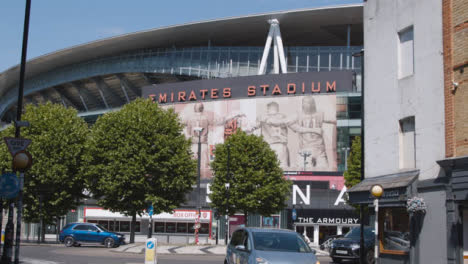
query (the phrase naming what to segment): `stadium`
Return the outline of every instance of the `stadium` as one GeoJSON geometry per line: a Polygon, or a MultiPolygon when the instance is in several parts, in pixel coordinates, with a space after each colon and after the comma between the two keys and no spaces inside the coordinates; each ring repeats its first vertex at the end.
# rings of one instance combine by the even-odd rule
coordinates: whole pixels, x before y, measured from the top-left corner
{"type": "MultiPolygon", "coordinates": [[[[362,50],[363,43],[363,8],[361,4],[355,4],[278,12],[191,23],[132,33],[71,47],[38,57],[27,62],[24,101],[31,104],[41,104],[49,101],[77,109],[81,117],[91,124],[102,114],[116,110],[138,97],[151,98],[166,107],[174,107],[186,124],[186,136],[196,138],[193,134],[194,120],[203,121],[207,128],[203,133],[202,188],[203,200],[201,233],[206,239],[223,238],[225,219],[215,220],[207,196],[212,176],[209,167],[213,145],[221,142],[228,132],[238,127],[266,136],[266,128],[259,129],[256,125],[262,117],[274,111],[284,118],[301,114],[307,104],[320,119],[313,119],[314,127],[318,121],[323,132],[321,155],[314,157],[314,151],[309,153],[303,130],[296,125],[307,123],[304,118],[286,122],[282,129],[283,142],[268,142],[278,155],[286,177],[294,181],[288,208],[269,217],[254,215],[248,219],[250,226],[291,228],[305,234],[317,245],[330,235],[340,234],[359,223],[352,211],[345,203],[342,196],[345,190],[343,176],[352,138],[361,134],[361,59],[351,55],[362,50]],[[222,113],[223,121],[215,113],[222,113]]],[[[188,196],[188,202],[172,213],[166,213],[155,216],[154,233],[164,242],[190,242],[195,218],[197,191],[188,196]]],[[[98,207],[95,200],[83,201],[83,206],[67,215],[60,224],[75,221],[97,222],[110,229],[122,232],[129,232],[130,218],[98,207]]],[[[19,72],[19,65],[0,73],[0,118],[2,127],[7,126],[15,119],[19,72]]],[[[138,217],[137,234],[147,235],[148,216],[138,217]]],[[[242,215],[230,217],[229,230],[243,223],[242,215]]],[[[27,224],[24,232],[33,237],[37,229],[27,224]]],[[[47,233],[56,233],[56,226],[48,226],[47,233]]]]}

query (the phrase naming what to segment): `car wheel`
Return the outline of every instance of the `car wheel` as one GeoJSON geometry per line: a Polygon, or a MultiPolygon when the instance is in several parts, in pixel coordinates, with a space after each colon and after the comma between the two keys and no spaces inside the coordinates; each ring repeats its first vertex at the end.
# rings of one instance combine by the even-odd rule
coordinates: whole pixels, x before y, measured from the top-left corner
{"type": "Polygon", "coordinates": [[[75,239],[73,237],[69,236],[68,236],[64,239],[64,243],[66,247],[72,247],[75,243],[75,239]]]}
{"type": "Polygon", "coordinates": [[[369,264],[374,264],[375,262],[374,256],[374,252],[373,250],[369,250],[366,255],[366,263],[369,264]]]}
{"type": "Polygon", "coordinates": [[[114,247],[115,242],[114,239],[110,238],[106,238],[104,241],[104,245],[106,248],[110,248],[114,247]]]}
{"type": "Polygon", "coordinates": [[[333,263],[341,263],[341,259],[333,258],[332,259],[333,263]]]}

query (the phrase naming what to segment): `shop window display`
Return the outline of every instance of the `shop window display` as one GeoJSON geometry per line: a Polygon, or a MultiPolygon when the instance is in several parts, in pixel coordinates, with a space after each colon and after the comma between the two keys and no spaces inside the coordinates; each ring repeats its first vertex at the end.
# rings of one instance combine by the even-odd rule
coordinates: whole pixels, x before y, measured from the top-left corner
{"type": "Polygon", "coordinates": [[[379,214],[379,229],[383,231],[379,234],[380,240],[380,245],[382,253],[397,254],[408,254],[410,247],[409,215],[405,208],[381,208],[379,214]]]}

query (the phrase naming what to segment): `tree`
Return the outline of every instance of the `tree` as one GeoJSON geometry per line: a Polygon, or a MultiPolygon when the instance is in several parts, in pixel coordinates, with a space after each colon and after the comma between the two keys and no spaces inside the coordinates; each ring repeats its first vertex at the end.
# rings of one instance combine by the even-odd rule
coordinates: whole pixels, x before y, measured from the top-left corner
{"type": "MultiPolygon", "coordinates": [[[[67,108],[57,104],[48,103],[43,105],[26,105],[23,120],[29,121],[30,127],[22,128],[21,133],[22,137],[30,139],[32,142],[27,149],[31,154],[33,159],[33,166],[25,173],[24,192],[24,222],[37,222],[42,215],[44,225],[53,223],[58,217],[62,216],[79,205],[79,200],[83,197],[84,181],[79,172],[81,165],[81,157],[88,132],[88,126],[77,114],[75,109],[67,108]],[[39,210],[39,201],[42,197],[42,210],[39,210]]],[[[11,171],[11,157],[5,144],[0,144],[0,168],[4,171],[11,171]]],[[[1,136],[14,137],[14,125],[1,132],[1,136]]]]}
{"type": "Polygon", "coordinates": [[[347,165],[347,170],[344,172],[345,184],[348,189],[357,184],[361,182],[361,138],[360,136],[356,136],[352,142],[352,145],[350,155],[348,156],[347,165]]]}
{"type": "Polygon", "coordinates": [[[142,215],[150,202],[154,205],[154,213],[169,212],[178,207],[185,199],[185,194],[191,190],[196,178],[196,162],[192,157],[190,142],[182,133],[183,126],[173,109],[165,110],[148,100],[137,99],[116,112],[109,112],[100,117],[92,128],[84,157],[83,172],[86,176],[87,184],[94,197],[98,198],[98,205],[115,212],[121,212],[132,217],[130,243],[134,242],[136,218],[136,214],[142,215]]]}
{"type": "Polygon", "coordinates": [[[211,189],[212,193],[210,197],[212,201],[212,206],[216,208],[221,212],[228,212],[229,216],[237,212],[243,212],[245,217],[245,223],[247,226],[247,218],[249,213],[258,213],[264,216],[268,216],[279,211],[285,207],[285,203],[290,192],[291,182],[285,179],[279,162],[275,153],[263,138],[255,135],[248,135],[244,132],[239,130],[227,139],[224,144],[217,144],[215,150],[215,158],[211,165],[214,173],[214,179],[211,189]],[[226,181],[228,145],[230,150],[229,168],[230,176],[228,181],[230,186],[229,191],[229,200],[226,199],[227,193],[225,186],[226,181]]]}

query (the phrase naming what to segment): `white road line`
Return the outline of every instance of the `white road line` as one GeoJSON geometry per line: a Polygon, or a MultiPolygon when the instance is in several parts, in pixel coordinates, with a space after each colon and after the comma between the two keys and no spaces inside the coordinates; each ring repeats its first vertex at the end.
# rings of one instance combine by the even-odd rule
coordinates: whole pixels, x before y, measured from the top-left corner
{"type": "Polygon", "coordinates": [[[24,263],[25,264],[60,264],[57,262],[50,261],[44,260],[35,259],[27,258],[20,258],[20,262],[24,263]]]}

